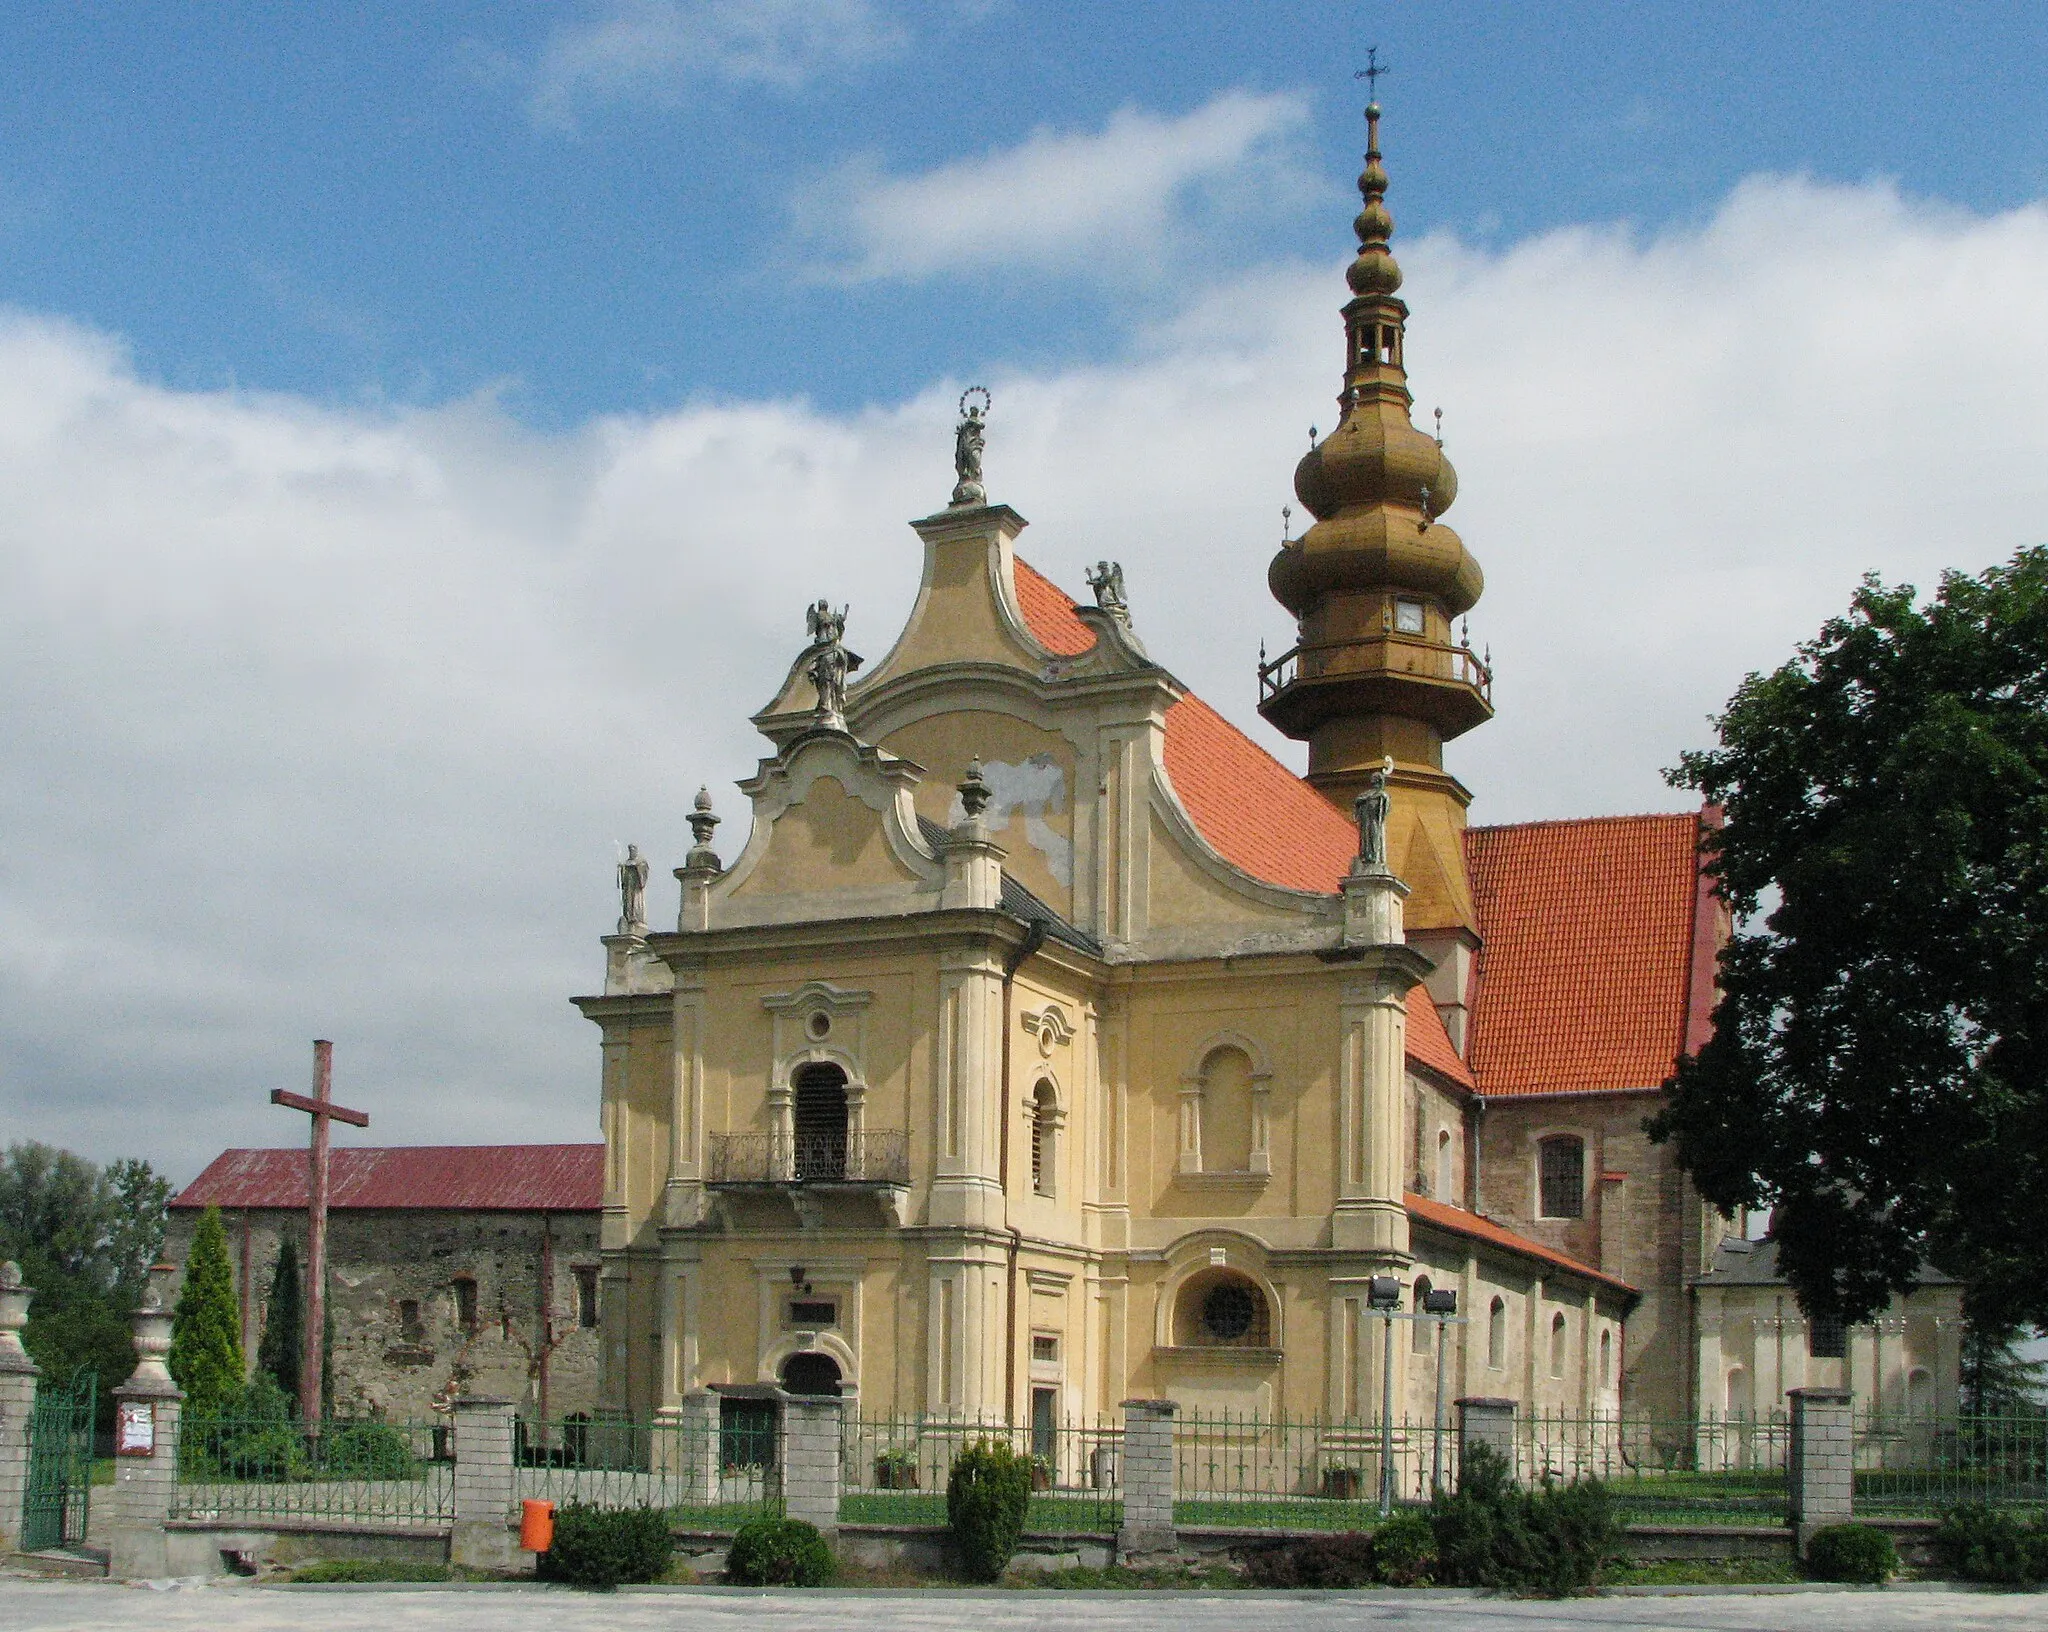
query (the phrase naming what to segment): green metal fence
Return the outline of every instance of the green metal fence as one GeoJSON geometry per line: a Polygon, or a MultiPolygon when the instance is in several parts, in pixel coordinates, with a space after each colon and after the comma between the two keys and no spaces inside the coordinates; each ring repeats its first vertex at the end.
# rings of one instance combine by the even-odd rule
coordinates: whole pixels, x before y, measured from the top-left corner
{"type": "Polygon", "coordinates": [[[81,1370],[68,1387],[45,1380],[37,1387],[29,1425],[29,1453],[21,1517],[20,1546],[26,1552],[82,1543],[88,1532],[97,1376],[93,1370],[81,1370]]]}
{"type": "Polygon", "coordinates": [[[1435,1481],[1453,1485],[1459,1455],[1456,1426],[1424,1420],[1399,1420],[1385,1436],[1376,1422],[1185,1412],[1176,1420],[1174,1434],[1175,1524],[1218,1528],[1337,1530],[1368,1528],[1378,1520],[1382,1451],[1392,1474],[1392,1499],[1403,1504],[1428,1500],[1435,1481]]]}
{"type": "Polygon", "coordinates": [[[841,1522],[913,1526],[944,1526],[947,1522],[946,1493],[951,1467],[964,1447],[982,1440],[1006,1444],[1033,1463],[1033,1489],[1024,1523],[1030,1533],[1112,1533],[1121,1525],[1121,1421],[1106,1419],[1091,1423],[1042,1417],[1029,1424],[916,1416],[847,1419],[843,1427],[841,1522]]]}
{"type": "Polygon", "coordinates": [[[1791,1424],[1782,1414],[1761,1418],[1738,1416],[1665,1419],[1624,1415],[1537,1412],[1519,1415],[1515,1424],[1516,1476],[1525,1482],[1595,1477],[1605,1482],[1625,1521],[1640,1523],[1766,1525],[1783,1523],[1787,1510],[1787,1460],[1791,1424]]]}
{"type": "Polygon", "coordinates": [[[676,1526],[689,1529],[733,1530],[750,1518],[781,1514],[777,1417],[772,1401],[725,1401],[719,1421],[571,1417],[548,1421],[520,1419],[515,1430],[516,1496],[612,1507],[654,1507],[667,1510],[676,1526]]]}
{"type": "Polygon", "coordinates": [[[2048,1410],[2024,1413],[1941,1418],[1872,1411],[1857,1412],[1854,1424],[1854,1505],[1858,1512],[1904,1517],[1933,1515],[1945,1507],[1971,1502],[2048,1509],[2048,1410]]]}
{"type": "Polygon", "coordinates": [[[180,1425],[177,1477],[171,1503],[172,1518],[252,1522],[321,1520],[341,1524],[438,1526],[453,1519],[453,1463],[447,1423],[335,1419],[311,1425],[273,1417],[186,1417],[180,1425]]]}

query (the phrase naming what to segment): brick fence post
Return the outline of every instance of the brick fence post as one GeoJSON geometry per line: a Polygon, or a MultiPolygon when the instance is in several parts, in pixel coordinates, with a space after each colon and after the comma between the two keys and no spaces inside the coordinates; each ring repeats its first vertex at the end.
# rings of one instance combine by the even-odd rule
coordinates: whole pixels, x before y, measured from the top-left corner
{"type": "Polygon", "coordinates": [[[679,1430],[677,1448],[686,1503],[708,1507],[720,1501],[721,1448],[720,1443],[721,1410],[718,1396],[707,1389],[685,1394],[678,1412],[679,1430]]]}
{"type": "Polygon", "coordinates": [[[0,1265],[0,1554],[19,1548],[23,1500],[26,1487],[30,1429],[37,1386],[38,1369],[22,1347],[19,1334],[25,1323],[33,1290],[22,1283],[19,1266],[11,1261],[0,1265]]]}
{"type": "Polygon", "coordinates": [[[1820,1528],[1851,1521],[1853,1510],[1853,1465],[1852,1396],[1846,1389],[1802,1388],[1789,1391],[1791,1424],[1787,1456],[1788,1506],[1798,1552],[1803,1556],[1811,1535],[1820,1528]]]}
{"type": "Polygon", "coordinates": [[[1173,1436],[1176,1401],[1135,1399],[1122,1402],[1125,1420],[1122,1463],[1122,1524],[1116,1539],[1117,1554],[1126,1556],[1178,1551],[1174,1517],[1174,1475],[1173,1436]]]}
{"type": "Polygon", "coordinates": [[[783,1428],[780,1446],[780,1478],[785,1517],[811,1523],[828,1538],[836,1535],[841,1484],[842,1401],[832,1396],[801,1396],[785,1394],[782,1399],[783,1428]]]}
{"type": "Polygon", "coordinates": [[[1459,1483],[1463,1484],[1466,1461],[1475,1445],[1483,1444],[1497,1452],[1513,1475],[1516,1469],[1514,1434],[1516,1402],[1511,1399],[1492,1397],[1463,1397],[1457,1399],[1459,1446],[1459,1483]]]}
{"type": "Polygon", "coordinates": [[[161,1264],[152,1267],[140,1307],[132,1316],[137,1364],[128,1382],[116,1388],[115,1475],[112,1503],[113,1524],[107,1537],[110,1576],[120,1579],[160,1577],[170,1572],[165,1526],[170,1517],[177,1481],[182,1394],[168,1372],[166,1358],[170,1350],[172,1315],[165,1307],[165,1291],[173,1266],[161,1264]]]}
{"type": "Polygon", "coordinates": [[[454,1511],[449,1561],[460,1567],[498,1571],[516,1569],[522,1562],[511,1531],[515,1486],[513,1401],[500,1396],[458,1396],[454,1402],[455,1432],[454,1511]]]}

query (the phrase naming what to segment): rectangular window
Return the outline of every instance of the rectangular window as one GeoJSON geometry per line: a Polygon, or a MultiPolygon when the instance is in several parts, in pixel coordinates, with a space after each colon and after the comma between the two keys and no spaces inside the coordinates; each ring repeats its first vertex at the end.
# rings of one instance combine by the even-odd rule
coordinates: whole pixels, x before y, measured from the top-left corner
{"type": "Polygon", "coordinates": [[[829,1300],[798,1300],[789,1305],[789,1324],[796,1327],[810,1327],[824,1328],[836,1325],[836,1303],[829,1300]]]}
{"type": "Polygon", "coordinates": [[[417,1340],[422,1334],[419,1305],[416,1300],[402,1300],[399,1307],[401,1334],[406,1340],[417,1340]]]}
{"type": "Polygon", "coordinates": [[[1052,1334],[1034,1333],[1031,1340],[1031,1357],[1034,1362],[1056,1362],[1058,1358],[1058,1337],[1052,1334]]]}
{"type": "Polygon", "coordinates": [[[1539,1147],[1540,1175],[1540,1213],[1547,1218],[1574,1219],[1582,1217],[1584,1209],[1584,1144],[1580,1139],[1569,1135],[1543,1139],[1539,1147]]]}
{"type": "Polygon", "coordinates": [[[463,1330],[473,1333],[478,1326],[478,1288],[475,1279],[468,1277],[459,1277],[452,1282],[457,1323],[463,1330]]]}
{"type": "Polygon", "coordinates": [[[1811,1317],[1809,1324],[1809,1352],[1812,1358],[1842,1359],[1846,1357],[1847,1332],[1844,1321],[1838,1316],[1822,1315],[1811,1317]]]}
{"type": "Polygon", "coordinates": [[[576,1315],[578,1328],[595,1330],[599,1325],[599,1270],[597,1266],[576,1266],[573,1271],[576,1289],[576,1315]]]}

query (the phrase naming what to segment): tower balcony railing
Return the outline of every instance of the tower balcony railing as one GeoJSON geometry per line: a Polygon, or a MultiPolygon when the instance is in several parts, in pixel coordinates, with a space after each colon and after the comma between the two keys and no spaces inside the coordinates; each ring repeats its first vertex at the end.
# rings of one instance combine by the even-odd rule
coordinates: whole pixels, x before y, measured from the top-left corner
{"type": "Polygon", "coordinates": [[[1492,668],[1466,645],[1430,640],[1422,636],[1385,632],[1348,639],[1299,644],[1259,666],[1259,696],[1262,704],[1295,683],[1352,674],[1408,674],[1468,686],[1491,706],[1492,668]]]}
{"type": "Polygon", "coordinates": [[[737,1133],[712,1134],[709,1139],[708,1183],[715,1185],[788,1185],[827,1184],[909,1186],[910,1172],[907,1132],[898,1129],[868,1130],[831,1134],[737,1133]]]}

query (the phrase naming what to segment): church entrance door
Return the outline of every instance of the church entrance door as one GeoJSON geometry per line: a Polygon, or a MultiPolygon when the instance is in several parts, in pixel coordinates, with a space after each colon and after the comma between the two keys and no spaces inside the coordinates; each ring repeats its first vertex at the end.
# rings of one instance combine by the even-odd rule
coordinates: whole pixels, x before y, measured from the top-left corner
{"type": "Polygon", "coordinates": [[[814,1352],[794,1354],[783,1364],[781,1375],[782,1386],[790,1393],[797,1395],[838,1397],[841,1393],[841,1373],[837,1362],[828,1355],[814,1352]]]}

